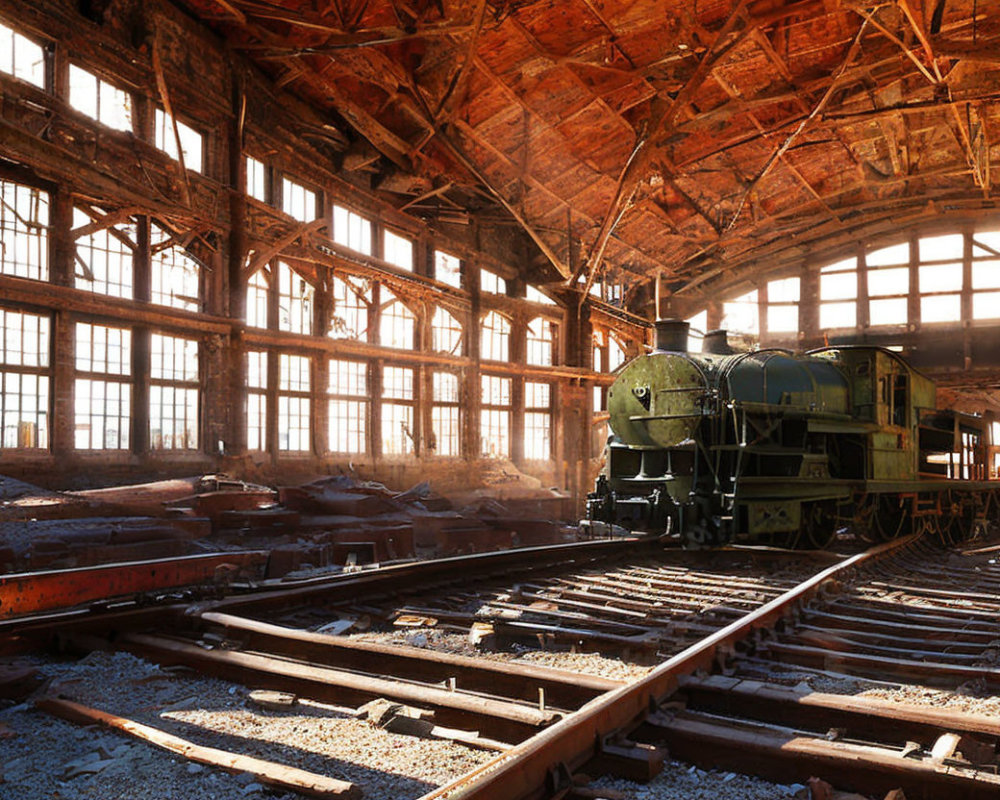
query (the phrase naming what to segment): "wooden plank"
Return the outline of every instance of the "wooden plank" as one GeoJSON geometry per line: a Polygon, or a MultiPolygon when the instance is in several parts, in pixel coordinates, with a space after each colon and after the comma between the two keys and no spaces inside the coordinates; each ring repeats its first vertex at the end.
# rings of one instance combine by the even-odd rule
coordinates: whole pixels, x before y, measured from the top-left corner
{"type": "Polygon", "coordinates": [[[180,755],[192,761],[224,769],[234,773],[249,772],[260,782],[285,790],[290,790],[313,797],[360,800],[363,792],[357,785],[300,769],[219,749],[201,746],[161,730],[129,719],[91,708],[63,698],[45,697],[35,702],[36,707],[53,715],[70,721],[88,725],[96,723],[112,729],[121,731],[155,746],[180,755]]]}
{"type": "Polygon", "coordinates": [[[562,717],[557,710],[540,710],[534,705],[461,691],[451,691],[437,686],[363,674],[260,654],[221,650],[206,650],[195,644],[157,636],[129,634],[116,641],[120,647],[162,664],[182,664],[210,674],[256,687],[287,691],[317,700],[344,705],[359,705],[377,698],[384,698],[423,708],[435,708],[437,719],[444,725],[491,732],[491,737],[506,741],[519,741],[562,717]]]}

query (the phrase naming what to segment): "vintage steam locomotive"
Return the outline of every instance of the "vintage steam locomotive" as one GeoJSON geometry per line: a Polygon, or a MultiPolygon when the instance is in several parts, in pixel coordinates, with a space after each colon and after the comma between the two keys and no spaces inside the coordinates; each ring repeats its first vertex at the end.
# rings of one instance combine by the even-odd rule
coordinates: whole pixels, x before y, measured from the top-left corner
{"type": "Polygon", "coordinates": [[[687,546],[713,546],[736,542],[819,548],[829,544],[836,531],[851,528],[874,540],[887,540],[918,529],[948,538],[966,536],[996,517],[999,482],[988,480],[988,429],[984,419],[936,407],[935,385],[892,351],[872,346],[831,347],[800,354],[774,349],[734,353],[721,330],[706,335],[702,353],[687,353],[688,324],[678,320],[659,320],[655,350],[627,363],[608,392],[610,436],[595,491],[588,496],[588,517],[637,531],[678,534],[687,546]]]}

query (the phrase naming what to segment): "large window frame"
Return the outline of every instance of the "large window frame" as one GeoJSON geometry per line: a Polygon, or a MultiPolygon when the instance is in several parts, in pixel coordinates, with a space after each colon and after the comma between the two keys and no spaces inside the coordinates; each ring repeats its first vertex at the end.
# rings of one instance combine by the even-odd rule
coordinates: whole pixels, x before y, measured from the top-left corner
{"type": "Polygon", "coordinates": [[[152,451],[198,450],[200,438],[200,400],[199,341],[153,332],[150,338],[149,443],[152,451]]]}
{"type": "Polygon", "coordinates": [[[0,422],[2,429],[0,448],[7,450],[46,450],[49,446],[49,435],[51,371],[50,367],[51,323],[49,316],[29,313],[0,307],[0,422]]]}

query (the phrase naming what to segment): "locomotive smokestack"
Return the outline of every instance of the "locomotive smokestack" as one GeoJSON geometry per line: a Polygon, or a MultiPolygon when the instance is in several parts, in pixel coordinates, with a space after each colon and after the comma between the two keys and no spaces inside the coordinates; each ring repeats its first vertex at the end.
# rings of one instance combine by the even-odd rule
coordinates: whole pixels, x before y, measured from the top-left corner
{"type": "Polygon", "coordinates": [[[688,348],[689,323],[685,321],[676,319],[659,319],[655,321],[656,339],[656,351],[687,352],[688,348]]]}
{"type": "Polygon", "coordinates": [[[703,339],[702,346],[702,352],[708,354],[729,355],[734,352],[728,341],[727,330],[723,329],[716,329],[706,333],[703,339]]]}

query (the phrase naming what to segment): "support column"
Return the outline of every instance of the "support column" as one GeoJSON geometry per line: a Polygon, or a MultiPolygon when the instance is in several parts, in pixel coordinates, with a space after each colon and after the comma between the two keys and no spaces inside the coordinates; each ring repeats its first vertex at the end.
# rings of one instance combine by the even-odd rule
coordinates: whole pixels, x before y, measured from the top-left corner
{"type": "Polygon", "coordinates": [[[799,334],[800,344],[804,349],[821,343],[819,320],[819,299],[820,285],[818,268],[810,264],[803,267],[801,271],[799,313],[799,334]]]}

